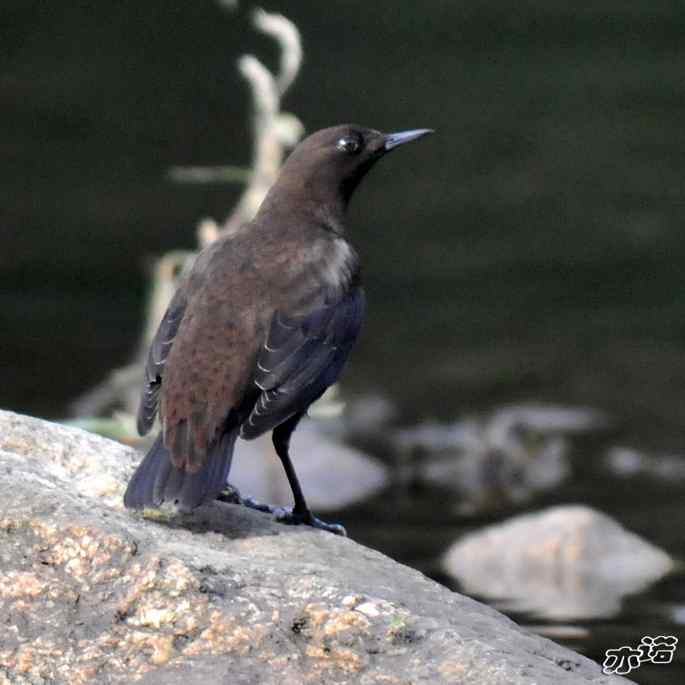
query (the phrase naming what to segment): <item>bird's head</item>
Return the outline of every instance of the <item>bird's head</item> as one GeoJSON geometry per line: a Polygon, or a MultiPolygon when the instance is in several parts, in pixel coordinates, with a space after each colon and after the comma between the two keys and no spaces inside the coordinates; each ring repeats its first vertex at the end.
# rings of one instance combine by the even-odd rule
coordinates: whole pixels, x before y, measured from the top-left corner
{"type": "Polygon", "coordinates": [[[297,187],[315,201],[325,201],[333,197],[341,201],[344,207],[362,178],[377,161],[392,149],[431,133],[431,129],[418,129],[386,134],[379,131],[352,124],[347,124],[320,130],[307,137],[293,151],[283,167],[279,182],[292,188],[297,187]]]}

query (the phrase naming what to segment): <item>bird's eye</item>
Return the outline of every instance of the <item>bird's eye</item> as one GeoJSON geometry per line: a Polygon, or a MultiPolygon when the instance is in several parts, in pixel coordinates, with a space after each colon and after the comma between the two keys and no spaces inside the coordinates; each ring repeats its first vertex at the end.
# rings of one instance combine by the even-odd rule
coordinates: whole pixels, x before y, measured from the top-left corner
{"type": "Polygon", "coordinates": [[[349,154],[354,154],[358,153],[361,149],[361,143],[359,139],[355,137],[350,136],[346,136],[339,139],[336,144],[336,148],[341,151],[345,152],[349,154]]]}

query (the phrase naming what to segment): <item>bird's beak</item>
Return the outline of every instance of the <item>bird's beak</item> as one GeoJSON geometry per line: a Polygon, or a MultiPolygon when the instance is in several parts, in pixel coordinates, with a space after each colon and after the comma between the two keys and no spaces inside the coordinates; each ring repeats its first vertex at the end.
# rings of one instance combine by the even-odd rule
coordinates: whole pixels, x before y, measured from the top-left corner
{"type": "Polygon", "coordinates": [[[384,148],[386,152],[396,147],[412,141],[434,132],[432,129],[415,129],[406,131],[387,134],[383,137],[385,141],[384,148]]]}

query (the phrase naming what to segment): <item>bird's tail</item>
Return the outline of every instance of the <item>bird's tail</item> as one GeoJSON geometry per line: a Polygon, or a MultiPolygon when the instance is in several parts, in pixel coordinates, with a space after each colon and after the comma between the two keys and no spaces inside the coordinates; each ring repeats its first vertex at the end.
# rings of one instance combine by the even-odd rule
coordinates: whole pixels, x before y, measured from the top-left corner
{"type": "Polygon", "coordinates": [[[190,473],[173,465],[169,452],[163,443],[162,436],[158,437],[138,467],[130,481],[124,496],[124,503],[127,508],[140,509],[147,507],[158,507],[164,502],[174,502],[181,511],[190,511],[204,502],[215,498],[225,486],[230,469],[235,442],[238,434],[238,430],[232,430],[225,433],[207,453],[206,462],[198,472],[190,473]]]}

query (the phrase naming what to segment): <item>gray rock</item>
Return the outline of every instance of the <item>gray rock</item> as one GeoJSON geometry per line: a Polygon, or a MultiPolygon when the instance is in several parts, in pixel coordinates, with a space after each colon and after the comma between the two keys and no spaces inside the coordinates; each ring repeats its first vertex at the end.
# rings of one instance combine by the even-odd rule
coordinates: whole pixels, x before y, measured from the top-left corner
{"type": "MultiPolygon", "coordinates": [[[[339,509],[372,496],[387,485],[389,479],[386,468],[376,460],[361,452],[342,444],[325,433],[320,426],[320,421],[304,420],[293,435],[291,453],[307,501],[311,508],[317,512],[339,509]]],[[[291,506],[292,495],[280,461],[276,454],[269,436],[263,436],[253,441],[238,441],[229,481],[238,488],[242,494],[270,504],[291,506]]]]}
{"type": "Polygon", "coordinates": [[[147,685],[208,683],[282,685],[309,683],[408,683],[517,684],[621,683],[627,680],[603,675],[597,663],[526,631],[492,609],[446,589],[374,551],[324,532],[278,525],[267,516],[232,505],[213,503],[185,517],[161,511],[146,519],[122,510],[121,494],[139,456],[132,450],[87,433],[0,411],[0,611],[4,621],[0,637],[0,681],[19,683],[143,683],[147,685]]]}
{"type": "Polygon", "coordinates": [[[674,605],[669,607],[669,611],[670,617],[672,621],[679,625],[685,625],[685,605],[674,605]]]}
{"type": "Polygon", "coordinates": [[[529,500],[537,494],[555,488],[567,478],[571,471],[568,454],[569,450],[567,441],[560,437],[552,437],[542,440],[532,441],[531,445],[520,443],[515,450],[513,444],[505,451],[485,444],[482,449],[462,452],[448,452],[424,459],[419,465],[418,474],[422,481],[448,488],[455,493],[456,509],[459,513],[466,514],[499,506],[505,503],[521,503],[529,500]]]}
{"type": "Polygon", "coordinates": [[[518,405],[506,405],[483,417],[471,417],[449,424],[427,421],[417,426],[398,430],[394,432],[394,443],[400,451],[422,449],[428,452],[452,450],[476,451],[494,447],[504,452],[519,450],[523,437],[532,435],[537,437],[582,434],[599,430],[608,426],[608,419],[600,412],[594,409],[527,403],[518,405]]]}
{"type": "Polygon", "coordinates": [[[485,417],[470,417],[451,424],[428,421],[417,426],[394,431],[392,444],[401,457],[401,478],[406,481],[414,479],[454,490],[458,513],[468,514],[487,509],[495,509],[504,504],[526,502],[539,493],[558,487],[571,473],[569,436],[598,430],[607,426],[607,419],[600,412],[587,408],[577,408],[535,404],[503,406],[485,417]]]}
{"type": "Polygon", "coordinates": [[[376,437],[381,429],[385,429],[397,418],[398,410],[388,398],[378,395],[368,395],[357,397],[347,403],[341,418],[345,435],[371,437],[376,437]]]}
{"type": "Polygon", "coordinates": [[[647,476],[656,480],[672,483],[685,481],[685,456],[678,454],[650,454],[628,447],[615,446],[610,448],[606,453],[605,464],[613,474],[627,478],[647,476]]]}
{"type": "Polygon", "coordinates": [[[497,600],[497,606],[511,610],[530,612],[553,620],[607,617],[618,614],[623,596],[639,592],[673,569],[673,562],[667,554],[624,528],[607,516],[586,506],[571,505],[554,507],[541,512],[522,515],[473,533],[456,542],[445,555],[443,565],[446,571],[460,582],[466,592],[497,600]]]}
{"type": "Polygon", "coordinates": [[[570,407],[532,403],[525,403],[518,405],[511,405],[503,407],[494,413],[490,420],[491,430],[496,433],[504,434],[517,427],[528,431],[546,435],[562,434],[566,435],[592,432],[606,428],[609,422],[607,416],[598,410],[586,407],[570,407]]]}

